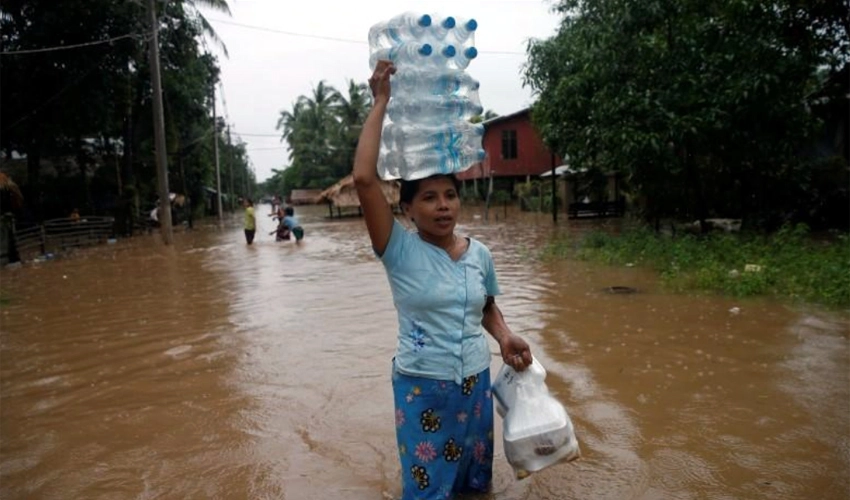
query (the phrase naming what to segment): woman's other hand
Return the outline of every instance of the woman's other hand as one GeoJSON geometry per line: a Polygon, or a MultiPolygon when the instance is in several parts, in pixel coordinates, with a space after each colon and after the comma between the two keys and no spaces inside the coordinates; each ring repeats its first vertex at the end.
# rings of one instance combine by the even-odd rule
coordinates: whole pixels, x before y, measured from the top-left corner
{"type": "Polygon", "coordinates": [[[388,101],[391,93],[390,86],[390,76],[396,72],[396,68],[392,62],[388,60],[379,60],[372,75],[368,81],[373,97],[375,101],[382,100],[388,101]]]}
{"type": "Polygon", "coordinates": [[[503,336],[500,342],[500,349],[504,363],[518,371],[522,371],[532,364],[532,357],[530,348],[526,341],[520,337],[511,333],[503,336]]]}

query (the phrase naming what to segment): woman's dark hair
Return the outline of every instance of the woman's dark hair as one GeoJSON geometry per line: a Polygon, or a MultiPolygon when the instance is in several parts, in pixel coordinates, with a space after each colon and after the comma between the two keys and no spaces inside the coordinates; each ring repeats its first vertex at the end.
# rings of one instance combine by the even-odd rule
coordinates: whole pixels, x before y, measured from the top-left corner
{"type": "Polygon", "coordinates": [[[457,192],[460,193],[461,189],[461,181],[453,174],[436,174],[423,179],[411,180],[401,180],[400,193],[400,202],[410,204],[413,200],[418,192],[420,185],[423,180],[443,177],[448,178],[452,181],[457,192]]]}
{"type": "Polygon", "coordinates": [[[286,207],[284,210],[284,214],[287,216],[292,216],[294,215],[294,211],[292,207],[286,207]]]}

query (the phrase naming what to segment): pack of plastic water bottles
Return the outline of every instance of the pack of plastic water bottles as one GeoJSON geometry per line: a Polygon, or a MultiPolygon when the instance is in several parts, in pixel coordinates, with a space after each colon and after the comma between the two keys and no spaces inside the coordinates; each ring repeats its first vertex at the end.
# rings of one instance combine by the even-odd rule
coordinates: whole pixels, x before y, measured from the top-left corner
{"type": "Polygon", "coordinates": [[[464,171],[485,158],[482,147],[483,125],[470,123],[469,119],[483,112],[478,95],[479,83],[465,71],[478,52],[474,45],[475,20],[407,12],[372,26],[369,33],[370,67],[374,69],[378,60],[391,60],[398,70],[391,80],[391,96],[382,130],[381,151],[378,162],[378,173],[384,179],[418,179],[437,174],[450,174],[464,171]]]}

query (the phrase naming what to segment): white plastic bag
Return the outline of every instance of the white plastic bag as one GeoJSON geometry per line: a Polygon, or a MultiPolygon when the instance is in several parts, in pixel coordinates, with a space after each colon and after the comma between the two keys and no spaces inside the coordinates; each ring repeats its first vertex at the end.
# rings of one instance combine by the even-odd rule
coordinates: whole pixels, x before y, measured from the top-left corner
{"type": "Polygon", "coordinates": [[[521,377],[525,378],[529,377],[533,378],[540,384],[545,384],[544,380],[547,374],[545,368],[532,356],[533,361],[531,365],[527,367],[524,372],[517,372],[508,365],[503,365],[492,385],[492,391],[496,401],[496,408],[499,415],[504,418],[509,408],[514,405],[516,399],[517,385],[521,377]]]}
{"type": "Polygon", "coordinates": [[[532,365],[522,372],[517,372],[506,364],[500,371],[496,381],[493,385],[493,392],[496,397],[498,411],[503,417],[503,441],[506,458],[514,470],[517,478],[522,479],[533,473],[563,460],[571,461],[580,457],[580,451],[572,423],[563,405],[551,396],[545,383],[545,370],[535,358],[532,365]]]}

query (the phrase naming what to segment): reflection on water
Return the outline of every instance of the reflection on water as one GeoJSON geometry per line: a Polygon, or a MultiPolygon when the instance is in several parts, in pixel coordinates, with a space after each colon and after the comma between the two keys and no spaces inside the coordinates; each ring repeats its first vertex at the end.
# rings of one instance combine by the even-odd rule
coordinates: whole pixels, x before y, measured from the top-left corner
{"type": "MultiPolygon", "coordinates": [[[[5,300],[0,317],[0,491],[2,498],[320,498],[373,499],[400,494],[388,366],[395,346],[396,319],[383,270],[371,254],[362,219],[326,220],[321,206],[298,210],[308,234],[302,244],[273,242],[271,218],[259,217],[258,241],[248,248],[237,224],[176,234],[174,247],[163,248],[154,234],[80,252],[72,257],[0,272],[5,300]]],[[[582,444],[583,460],[550,468],[517,482],[504,458],[498,432],[493,499],[652,499],[817,498],[842,499],[850,496],[850,378],[847,317],[763,301],[669,295],[660,290],[650,274],[640,269],[599,267],[572,261],[546,262],[533,257],[554,231],[547,215],[510,213],[486,222],[471,208],[459,228],[491,246],[504,295],[498,300],[512,328],[527,337],[549,373],[548,385],[568,407],[582,444]],[[609,286],[636,286],[638,294],[605,294],[609,286]]],[[[558,231],[582,232],[589,224],[562,221],[558,231]]],[[[495,343],[492,370],[501,367],[495,343]]]]}

